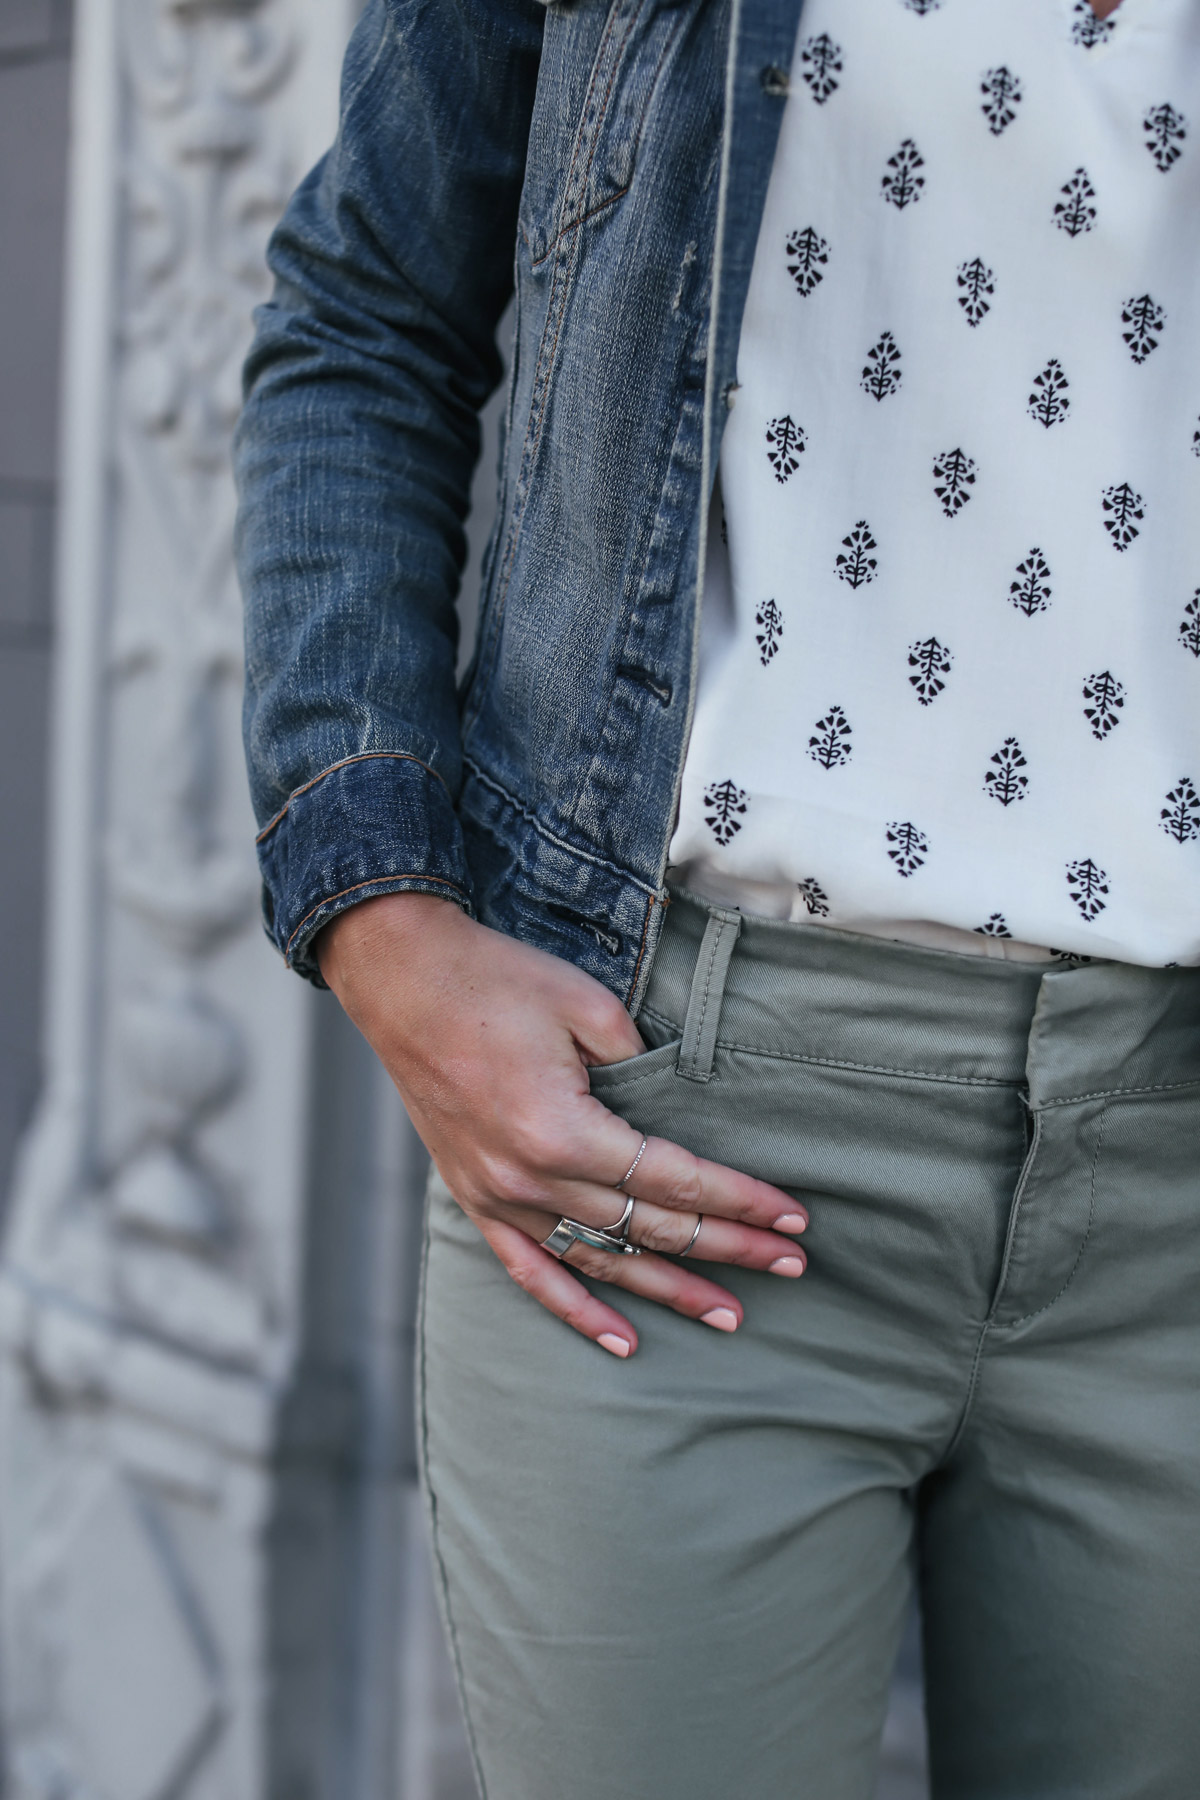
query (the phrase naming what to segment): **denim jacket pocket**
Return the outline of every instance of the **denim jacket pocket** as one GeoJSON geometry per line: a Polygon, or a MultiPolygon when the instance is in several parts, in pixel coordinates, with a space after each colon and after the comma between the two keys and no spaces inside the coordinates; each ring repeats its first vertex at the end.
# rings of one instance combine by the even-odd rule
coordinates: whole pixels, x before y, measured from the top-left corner
{"type": "Polygon", "coordinates": [[[542,261],[566,232],[621,198],[631,185],[646,120],[681,24],[692,0],[586,0],[568,9],[552,9],[548,16],[519,217],[520,229],[534,265],[542,261]],[[600,26],[594,54],[587,56],[588,43],[600,26]]]}

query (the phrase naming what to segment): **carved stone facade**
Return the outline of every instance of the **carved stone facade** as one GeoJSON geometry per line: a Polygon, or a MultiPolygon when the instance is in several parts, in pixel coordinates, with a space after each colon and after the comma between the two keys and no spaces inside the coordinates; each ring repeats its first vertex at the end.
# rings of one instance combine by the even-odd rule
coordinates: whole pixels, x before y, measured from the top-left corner
{"type": "Polygon", "coordinates": [[[432,1800],[466,1791],[461,1743],[429,1600],[411,1468],[408,1385],[415,1217],[421,1158],[388,1086],[333,1004],[285,973],[259,931],[251,820],[239,753],[240,623],[230,546],[233,497],[227,458],[252,304],[265,292],[264,239],[290,188],[333,136],[337,73],[353,0],[83,0],[77,33],[60,553],[46,1094],[19,1165],[0,1280],[0,1614],[9,1800],[432,1800]]]}

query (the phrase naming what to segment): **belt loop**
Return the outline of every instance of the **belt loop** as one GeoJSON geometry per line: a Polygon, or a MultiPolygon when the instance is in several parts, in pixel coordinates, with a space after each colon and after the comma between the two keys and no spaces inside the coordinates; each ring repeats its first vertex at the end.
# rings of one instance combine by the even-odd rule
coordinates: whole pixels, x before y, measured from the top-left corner
{"type": "Polygon", "coordinates": [[[724,988],[730,960],[741,928],[742,916],[738,911],[709,907],[706,927],[693,975],[676,1072],[682,1078],[705,1083],[711,1079],[724,988]]]}

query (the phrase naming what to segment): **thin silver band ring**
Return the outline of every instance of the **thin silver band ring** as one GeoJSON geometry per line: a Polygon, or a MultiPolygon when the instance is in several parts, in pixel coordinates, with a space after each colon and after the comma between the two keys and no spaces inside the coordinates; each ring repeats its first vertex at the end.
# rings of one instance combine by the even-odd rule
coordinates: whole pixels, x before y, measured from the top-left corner
{"type": "Polygon", "coordinates": [[[701,1227],[704,1221],[705,1214],[698,1214],[695,1227],[687,1244],[682,1251],[678,1253],[681,1257],[689,1255],[698,1238],[701,1227]]]}
{"type": "Polygon", "coordinates": [[[639,1164],[647,1146],[648,1140],[647,1136],[643,1135],[639,1149],[625,1175],[614,1185],[619,1190],[623,1189],[626,1183],[632,1176],[639,1164]]]}

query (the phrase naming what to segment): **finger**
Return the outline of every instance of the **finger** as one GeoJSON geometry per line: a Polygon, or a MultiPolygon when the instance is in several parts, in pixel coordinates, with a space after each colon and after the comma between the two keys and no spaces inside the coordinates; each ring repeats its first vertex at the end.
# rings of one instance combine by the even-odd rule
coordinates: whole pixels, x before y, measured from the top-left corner
{"type": "Polygon", "coordinates": [[[746,1174],[702,1158],[666,1139],[646,1136],[591,1096],[593,1131],[574,1129],[568,1134],[540,1129],[504,1170],[504,1183],[495,1196],[513,1204],[531,1203],[604,1229],[619,1218],[627,1196],[634,1195],[676,1211],[714,1213],[751,1225],[791,1233],[800,1233],[808,1226],[807,1208],[784,1190],[746,1174]]]}
{"type": "MultiPolygon", "coordinates": [[[[620,1287],[726,1331],[734,1331],[744,1318],[742,1304],[728,1289],[685,1268],[647,1253],[637,1256],[601,1250],[576,1242],[561,1260],[591,1277],[620,1287]]],[[[512,1208],[508,1214],[522,1232],[543,1233],[545,1220],[535,1210],[512,1208]]]]}
{"type": "Polygon", "coordinates": [[[808,1227],[808,1209],[780,1190],[701,1159],[664,1140],[650,1139],[641,1163],[628,1189],[531,1169],[520,1181],[511,1181],[503,1193],[492,1197],[504,1218],[515,1219],[513,1208],[538,1207],[549,1221],[541,1230],[534,1222],[525,1227],[541,1242],[559,1217],[565,1216],[595,1228],[609,1230],[618,1227],[630,1198],[670,1213],[687,1228],[680,1234],[678,1227],[670,1233],[668,1254],[678,1254],[694,1226],[697,1212],[709,1217],[727,1216],[751,1230],[798,1234],[808,1227]],[[643,1170],[660,1148],[688,1161],[694,1167],[695,1179],[680,1177],[664,1185],[656,1172],[644,1182],[643,1170]]]}
{"type": "Polygon", "coordinates": [[[726,1288],[679,1265],[646,1252],[638,1256],[609,1253],[576,1242],[563,1259],[592,1279],[606,1282],[723,1331],[732,1332],[742,1323],[744,1313],[740,1300],[726,1288]]]}
{"type": "MultiPolygon", "coordinates": [[[[664,1138],[648,1137],[644,1153],[630,1181],[628,1192],[673,1211],[719,1215],[749,1225],[795,1233],[803,1231],[808,1223],[807,1208],[786,1191],[747,1174],[707,1160],[664,1138]]],[[[619,1150],[632,1144],[628,1159],[616,1173],[614,1183],[629,1168],[642,1137],[610,1115],[624,1130],[611,1138],[611,1167],[617,1163],[619,1150]]],[[[608,1140],[592,1154],[603,1156],[610,1150],[608,1140]]],[[[602,1172],[593,1165],[596,1176],[602,1172]]]]}
{"type": "Polygon", "coordinates": [[[638,1199],[631,1216],[627,1236],[632,1243],[659,1254],[679,1256],[686,1253],[690,1258],[766,1270],[790,1277],[800,1276],[806,1267],[806,1255],[791,1238],[710,1215],[699,1215],[699,1230],[696,1215],[678,1213],[638,1199]]]}
{"type": "Polygon", "coordinates": [[[552,1314],[611,1353],[626,1358],[637,1349],[637,1333],[631,1324],[571,1275],[562,1263],[524,1231],[498,1220],[489,1220],[479,1228],[511,1278],[552,1314]]]}

